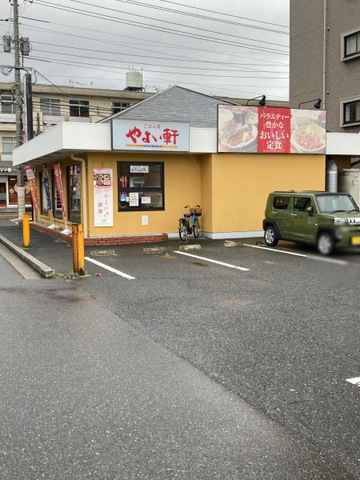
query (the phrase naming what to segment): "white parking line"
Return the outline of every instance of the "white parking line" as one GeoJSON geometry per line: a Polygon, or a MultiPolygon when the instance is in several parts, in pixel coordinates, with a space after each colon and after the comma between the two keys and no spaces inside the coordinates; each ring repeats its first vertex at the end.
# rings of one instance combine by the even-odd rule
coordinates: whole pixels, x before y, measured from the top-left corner
{"type": "Polygon", "coordinates": [[[178,254],[187,256],[202,260],[213,263],[230,268],[237,269],[243,271],[249,271],[249,269],[247,268],[242,267],[226,263],[211,259],[208,258],[195,255],[180,251],[175,251],[172,253],[176,253],[178,254]]]}
{"type": "Polygon", "coordinates": [[[346,261],[339,260],[330,258],[328,257],[324,257],[308,255],[307,258],[313,260],[320,261],[337,264],[340,265],[348,265],[348,262],[346,261]]]}
{"type": "Polygon", "coordinates": [[[359,388],[360,386],[360,377],[358,377],[356,378],[346,379],[346,381],[358,386],[359,388]]]}
{"type": "Polygon", "coordinates": [[[348,263],[349,262],[340,260],[327,257],[323,257],[319,256],[302,254],[298,253],[285,251],[276,249],[271,247],[264,247],[248,244],[243,244],[244,246],[254,248],[266,250],[269,252],[275,252],[290,255],[297,256],[305,258],[312,260],[319,261],[336,264],[341,265],[348,265],[348,263]]]}
{"type": "Polygon", "coordinates": [[[136,278],[125,273],[111,267],[98,261],[93,259],[89,257],[85,257],[85,261],[86,260],[105,269],[109,271],[125,278],[129,280],[132,280],[136,278]]]}
{"type": "Polygon", "coordinates": [[[248,244],[243,244],[244,246],[253,248],[266,250],[272,252],[276,252],[290,255],[304,257],[305,257],[306,259],[307,255],[293,252],[289,252],[280,250],[274,248],[264,247],[248,244]]]}

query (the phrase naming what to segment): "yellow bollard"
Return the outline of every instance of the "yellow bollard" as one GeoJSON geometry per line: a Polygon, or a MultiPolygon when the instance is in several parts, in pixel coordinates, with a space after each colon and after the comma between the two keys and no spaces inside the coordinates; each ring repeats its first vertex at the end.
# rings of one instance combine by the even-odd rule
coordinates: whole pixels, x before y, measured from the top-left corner
{"type": "Polygon", "coordinates": [[[25,248],[31,247],[30,246],[30,225],[29,214],[25,213],[23,215],[23,243],[25,248]]]}
{"type": "Polygon", "coordinates": [[[74,273],[78,273],[80,275],[85,275],[84,252],[84,241],[83,224],[73,224],[72,227],[73,252],[73,269],[74,273]]]}

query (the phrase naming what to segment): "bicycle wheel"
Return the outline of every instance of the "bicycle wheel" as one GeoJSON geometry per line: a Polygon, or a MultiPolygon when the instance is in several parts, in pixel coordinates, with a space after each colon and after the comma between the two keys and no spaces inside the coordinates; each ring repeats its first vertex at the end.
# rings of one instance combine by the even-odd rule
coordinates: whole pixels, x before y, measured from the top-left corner
{"type": "Polygon", "coordinates": [[[187,241],[187,229],[184,223],[180,221],[179,224],[179,234],[180,240],[185,241],[187,241]]]}
{"type": "Polygon", "coordinates": [[[193,229],[193,233],[195,238],[198,238],[199,236],[199,232],[200,226],[198,218],[196,218],[194,222],[193,229]]]}

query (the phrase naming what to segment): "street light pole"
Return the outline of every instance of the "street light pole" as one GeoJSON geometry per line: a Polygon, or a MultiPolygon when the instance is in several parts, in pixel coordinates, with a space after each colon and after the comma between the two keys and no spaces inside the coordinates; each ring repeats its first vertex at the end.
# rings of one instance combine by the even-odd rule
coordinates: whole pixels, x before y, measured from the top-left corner
{"type": "MultiPolygon", "coordinates": [[[[16,147],[20,146],[23,142],[22,121],[23,108],[22,107],[21,80],[20,69],[21,69],[20,60],[20,42],[19,27],[18,4],[18,0],[13,0],[14,30],[14,47],[15,69],[15,95],[16,121],[16,147]]],[[[17,185],[18,207],[18,218],[21,220],[25,211],[25,199],[24,176],[22,167],[18,167],[17,174],[17,185]]]]}

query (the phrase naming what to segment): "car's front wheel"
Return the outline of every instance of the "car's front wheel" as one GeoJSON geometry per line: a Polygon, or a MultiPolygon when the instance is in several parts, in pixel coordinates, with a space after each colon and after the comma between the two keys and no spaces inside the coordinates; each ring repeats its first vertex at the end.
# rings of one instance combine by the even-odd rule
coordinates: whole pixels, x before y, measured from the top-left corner
{"type": "Polygon", "coordinates": [[[323,232],[319,234],[317,241],[317,248],[319,252],[323,255],[330,255],[334,250],[335,245],[334,240],[331,234],[327,232],[323,232]]]}
{"type": "Polygon", "coordinates": [[[273,226],[270,225],[265,228],[264,237],[264,238],[266,245],[271,246],[276,246],[278,242],[278,238],[275,230],[273,226]]]}

